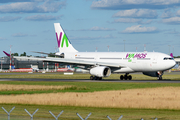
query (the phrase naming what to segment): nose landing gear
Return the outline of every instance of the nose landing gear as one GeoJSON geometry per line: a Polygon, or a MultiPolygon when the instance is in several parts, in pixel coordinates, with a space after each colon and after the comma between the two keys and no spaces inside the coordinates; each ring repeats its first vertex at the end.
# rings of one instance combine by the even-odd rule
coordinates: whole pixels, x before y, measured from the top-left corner
{"type": "Polygon", "coordinates": [[[162,80],[163,71],[159,71],[157,72],[158,74],[158,80],[162,80]]]}
{"type": "Polygon", "coordinates": [[[123,75],[120,76],[120,80],[131,80],[132,78],[132,76],[131,75],[127,75],[130,73],[126,73],[123,77],[123,75]]]}

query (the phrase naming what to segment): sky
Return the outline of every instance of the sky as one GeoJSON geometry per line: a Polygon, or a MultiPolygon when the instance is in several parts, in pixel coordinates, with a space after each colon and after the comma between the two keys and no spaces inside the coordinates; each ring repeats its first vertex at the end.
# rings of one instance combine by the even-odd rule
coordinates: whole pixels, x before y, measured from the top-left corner
{"type": "Polygon", "coordinates": [[[93,52],[97,50],[99,52],[107,52],[109,47],[109,51],[114,52],[141,52],[145,50],[149,52],[160,52],[168,54],[172,53],[176,56],[180,56],[180,0],[0,0],[0,51],[0,57],[5,56],[3,51],[10,52],[10,45],[11,47],[11,52],[21,54],[25,52],[29,55],[37,56],[39,54],[30,51],[53,53],[57,50],[57,42],[54,27],[54,23],[60,23],[69,39],[74,47],[76,49],[81,52],[93,52]]]}

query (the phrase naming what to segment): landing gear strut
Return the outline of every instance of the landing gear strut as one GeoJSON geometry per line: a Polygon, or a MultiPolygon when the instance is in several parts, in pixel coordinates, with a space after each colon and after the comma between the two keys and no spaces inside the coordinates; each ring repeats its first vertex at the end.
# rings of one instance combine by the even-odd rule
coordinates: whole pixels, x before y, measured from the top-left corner
{"type": "Polygon", "coordinates": [[[158,80],[162,80],[163,71],[158,71],[158,80]]]}
{"type": "Polygon", "coordinates": [[[90,76],[90,80],[102,80],[102,77],[92,76],[90,76]]]}
{"type": "Polygon", "coordinates": [[[131,80],[132,78],[132,76],[131,75],[127,75],[130,73],[126,73],[123,77],[123,75],[120,76],[120,80],[131,80]]]}
{"type": "Polygon", "coordinates": [[[158,80],[162,80],[162,75],[159,75],[158,78],[158,80]]]}

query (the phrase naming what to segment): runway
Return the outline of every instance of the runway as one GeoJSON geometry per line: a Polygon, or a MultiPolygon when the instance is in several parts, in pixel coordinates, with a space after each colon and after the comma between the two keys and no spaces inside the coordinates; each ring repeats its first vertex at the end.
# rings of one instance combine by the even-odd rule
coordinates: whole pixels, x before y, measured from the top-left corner
{"type": "Polygon", "coordinates": [[[180,81],[178,80],[172,80],[168,79],[164,80],[116,80],[112,79],[114,80],[109,79],[108,81],[108,79],[104,80],[97,80],[81,79],[82,80],[78,79],[44,79],[28,78],[0,78],[0,81],[37,81],[52,82],[112,82],[127,83],[180,83],[180,81]]]}

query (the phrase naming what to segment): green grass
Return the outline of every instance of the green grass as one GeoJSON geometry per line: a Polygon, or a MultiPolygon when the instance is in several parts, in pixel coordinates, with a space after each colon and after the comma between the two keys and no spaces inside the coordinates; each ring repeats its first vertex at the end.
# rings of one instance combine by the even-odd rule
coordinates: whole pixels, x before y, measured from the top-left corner
{"type": "Polygon", "coordinates": [[[175,87],[179,87],[180,85],[180,83],[144,83],[128,83],[110,82],[51,82],[47,81],[43,82],[35,81],[1,81],[0,84],[5,84],[22,85],[57,85],[61,85],[76,86],[74,87],[67,88],[63,90],[27,90],[15,91],[17,90],[11,91],[0,91],[1,96],[2,95],[17,94],[26,94],[43,93],[49,93],[66,92],[88,92],[101,91],[118,90],[134,89],[139,88],[147,88],[164,87],[171,86],[175,87]]]}
{"type": "MultiPolygon", "coordinates": [[[[79,80],[84,79],[90,79],[90,74],[84,74],[74,73],[74,75],[65,75],[62,73],[47,73],[43,74],[39,73],[35,73],[31,74],[27,73],[20,73],[18,74],[14,73],[10,74],[12,73],[3,74],[5,73],[1,74],[0,72],[0,78],[31,78],[48,79],[81,79],[79,80]]],[[[157,80],[157,78],[156,77],[152,77],[146,76],[142,74],[131,74],[133,78],[133,80],[157,80]]],[[[163,75],[163,79],[170,80],[168,79],[173,80],[180,80],[180,75],[179,73],[175,74],[173,72],[171,73],[167,73],[167,72],[163,75]]],[[[119,78],[121,74],[113,74],[106,78],[102,78],[104,79],[107,80],[105,79],[114,80],[119,80],[119,78]]]]}
{"type": "MultiPolygon", "coordinates": [[[[10,111],[13,106],[17,107],[12,111],[11,116],[11,120],[20,119],[30,119],[30,116],[23,110],[26,109],[32,114],[37,108],[39,109],[37,113],[34,115],[34,119],[39,120],[39,119],[43,120],[50,119],[54,119],[48,111],[50,111],[55,114],[56,117],[62,110],[64,111],[60,117],[59,116],[59,120],[80,120],[80,118],[75,114],[78,113],[84,118],[90,113],[92,113],[88,120],[107,120],[109,119],[105,116],[109,115],[113,120],[117,120],[121,115],[123,115],[123,119],[121,120],[139,120],[142,118],[146,120],[153,120],[152,118],[158,117],[158,120],[179,120],[180,116],[180,110],[168,110],[148,109],[135,109],[115,108],[101,108],[87,107],[59,106],[55,106],[45,105],[47,106],[39,105],[29,105],[11,104],[0,104],[0,106],[4,107],[7,111],[10,111]]],[[[0,110],[0,117],[7,118],[7,114],[1,109],[0,110]]]]}
{"type": "MultiPolygon", "coordinates": [[[[90,92],[99,91],[118,90],[132,89],[141,88],[145,88],[164,87],[168,86],[179,87],[180,85],[180,83],[135,83],[125,83],[113,82],[114,80],[117,81],[120,75],[118,74],[114,74],[109,77],[104,79],[109,79],[113,81],[111,82],[100,82],[102,81],[96,82],[63,82],[53,81],[55,82],[47,81],[0,81],[0,84],[5,84],[24,85],[63,85],[76,86],[62,90],[27,90],[21,91],[23,90],[17,91],[19,90],[9,91],[0,91],[0,95],[20,94],[25,94],[44,93],[48,93],[67,92],[90,92]]],[[[4,74],[0,75],[1,78],[20,78],[18,79],[27,78],[36,78],[47,79],[45,78],[52,79],[89,79],[90,74],[82,74],[66,75],[54,73],[42,74],[38,74],[34,73],[36,74],[4,74]]],[[[153,78],[151,77],[145,76],[141,74],[133,74],[134,79],[143,80],[148,80],[153,78]]],[[[180,74],[165,73],[164,78],[180,79],[180,74]]]]}
{"type": "MultiPolygon", "coordinates": [[[[31,114],[39,107],[39,111],[34,115],[34,119],[39,120],[45,120],[54,119],[48,111],[52,111],[56,116],[63,110],[63,114],[59,118],[59,120],[80,120],[80,118],[76,115],[77,111],[84,119],[91,111],[92,115],[87,120],[108,120],[107,115],[108,115],[114,120],[118,119],[123,114],[123,120],[139,120],[142,118],[146,120],[152,120],[156,117],[160,120],[180,120],[180,110],[154,109],[143,109],[121,108],[99,108],[95,107],[61,106],[44,105],[12,104],[0,104],[0,107],[4,107],[9,112],[13,106],[17,107],[11,112],[11,120],[18,120],[22,119],[25,120],[29,120],[30,116],[24,111],[25,107],[31,114]]],[[[67,92],[90,92],[99,91],[120,90],[131,89],[142,88],[146,88],[165,87],[170,86],[175,87],[179,87],[180,85],[179,83],[131,83],[107,82],[100,82],[102,81],[96,82],[63,82],[39,81],[0,81],[0,84],[4,84],[25,85],[72,85],[76,87],[63,90],[46,90],[32,91],[28,90],[24,91],[0,91],[0,95],[19,94],[25,94],[44,93],[67,92]]],[[[6,74],[8,75],[0,75],[1,78],[41,78],[46,79],[44,78],[59,79],[89,79],[89,75],[85,74],[76,74],[72,76],[67,76],[60,74],[26,74],[12,75],[6,74]]],[[[164,78],[174,80],[180,80],[180,74],[168,74],[163,76],[164,78]]],[[[152,80],[152,78],[139,74],[133,74],[134,79],[141,80],[152,80]]],[[[7,114],[0,108],[0,119],[7,120],[7,114]]],[[[106,79],[118,80],[120,75],[115,74],[106,79]]],[[[155,80],[157,79],[153,78],[155,80]]]]}

